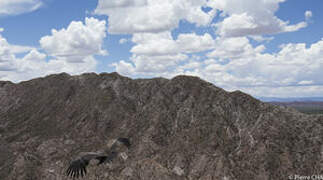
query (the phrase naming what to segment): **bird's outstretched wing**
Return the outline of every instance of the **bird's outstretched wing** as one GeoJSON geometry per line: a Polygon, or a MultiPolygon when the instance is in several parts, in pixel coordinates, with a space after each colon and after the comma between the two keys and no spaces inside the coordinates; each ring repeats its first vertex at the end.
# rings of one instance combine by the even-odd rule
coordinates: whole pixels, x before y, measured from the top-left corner
{"type": "Polygon", "coordinates": [[[86,168],[90,162],[91,160],[95,159],[99,161],[96,165],[99,165],[105,162],[110,162],[115,158],[117,157],[119,153],[123,152],[127,149],[129,149],[131,145],[129,139],[127,138],[119,138],[117,139],[116,139],[112,146],[104,153],[97,153],[91,152],[87,153],[81,157],[71,162],[66,172],[68,177],[69,176],[75,178],[82,177],[87,173],[86,168]]]}
{"type": "Polygon", "coordinates": [[[92,153],[88,153],[78,159],[75,160],[71,162],[66,172],[68,177],[69,176],[74,178],[76,177],[77,179],[80,175],[82,177],[87,173],[86,168],[91,160],[94,159],[95,159],[99,160],[98,164],[100,164],[104,162],[108,157],[106,155],[99,153],[94,153],[90,152],[92,153]]]}

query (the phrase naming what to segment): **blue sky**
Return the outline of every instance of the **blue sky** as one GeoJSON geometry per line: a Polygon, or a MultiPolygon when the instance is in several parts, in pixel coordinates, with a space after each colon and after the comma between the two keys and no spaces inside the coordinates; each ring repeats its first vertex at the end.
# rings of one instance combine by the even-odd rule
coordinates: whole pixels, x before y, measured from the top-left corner
{"type": "Polygon", "coordinates": [[[177,75],[182,74],[198,76],[223,88],[230,91],[238,89],[256,96],[295,97],[315,97],[323,95],[323,54],[323,22],[319,19],[323,16],[321,9],[323,2],[319,0],[240,0],[96,0],[73,1],[53,0],[22,0],[18,1],[0,0],[0,80],[7,80],[18,82],[55,73],[66,72],[72,74],[80,74],[86,72],[111,72],[116,71],[123,75],[135,78],[140,77],[161,77],[171,78],[177,75]]]}

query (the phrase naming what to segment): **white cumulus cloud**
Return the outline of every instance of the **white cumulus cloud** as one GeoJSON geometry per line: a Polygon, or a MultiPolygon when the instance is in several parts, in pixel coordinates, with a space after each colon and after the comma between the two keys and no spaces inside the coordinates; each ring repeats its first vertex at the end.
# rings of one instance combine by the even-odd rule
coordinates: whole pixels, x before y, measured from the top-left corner
{"type": "Polygon", "coordinates": [[[16,82],[55,73],[66,72],[72,74],[78,74],[96,70],[97,62],[93,55],[105,55],[106,51],[102,49],[103,40],[106,36],[106,28],[105,21],[100,21],[94,18],[86,18],[85,23],[72,21],[66,29],[56,30],[52,30],[52,35],[41,38],[40,43],[42,49],[38,50],[35,48],[9,44],[6,39],[0,34],[0,80],[8,80],[16,82]],[[23,58],[17,58],[16,53],[27,53],[23,58]]]}
{"type": "MultiPolygon", "coordinates": [[[[32,49],[31,47],[23,46],[12,45],[8,43],[8,41],[0,34],[0,67],[0,71],[9,71],[14,70],[16,69],[15,64],[16,66],[16,58],[15,54],[18,53],[24,53],[29,51],[32,49]]],[[[0,33],[3,31],[3,28],[1,32],[0,30],[0,33]]],[[[4,75],[0,75],[0,77],[2,76],[4,75]]]]}
{"type": "Polygon", "coordinates": [[[214,41],[210,34],[206,33],[203,35],[198,35],[194,33],[179,34],[176,40],[174,39],[169,31],[166,31],[161,33],[144,33],[134,34],[132,41],[137,44],[133,48],[132,46],[131,52],[137,54],[142,54],[154,56],[157,55],[166,55],[182,53],[190,53],[199,52],[207,50],[214,48],[214,41]]]}
{"type": "Polygon", "coordinates": [[[265,50],[265,47],[262,45],[260,45],[255,48],[251,45],[248,38],[244,37],[238,37],[234,38],[217,38],[216,43],[215,49],[211,52],[206,55],[211,58],[216,58],[222,60],[229,59],[231,60],[241,58],[254,56],[256,54],[265,50]]]}
{"type": "Polygon", "coordinates": [[[180,20],[186,20],[191,23],[199,25],[206,25],[210,23],[215,13],[211,11],[207,13],[202,10],[201,7],[206,6],[207,2],[206,0],[138,0],[99,0],[95,13],[98,14],[109,15],[109,33],[118,33],[127,34],[149,32],[159,32],[172,30],[177,27],[180,20]]]}
{"type": "Polygon", "coordinates": [[[133,35],[132,41],[137,44],[132,47],[131,51],[133,54],[131,58],[132,63],[122,61],[119,63],[115,63],[116,70],[124,74],[130,75],[133,74],[143,74],[147,75],[149,74],[165,72],[176,67],[180,63],[188,58],[188,54],[192,53],[196,53],[209,50],[214,48],[215,43],[213,39],[210,34],[206,33],[203,35],[198,35],[194,33],[179,34],[177,38],[178,39],[174,39],[169,31],[158,33],[138,33],[133,35]]]}
{"type": "Polygon", "coordinates": [[[40,8],[43,4],[44,3],[40,0],[1,0],[0,3],[0,16],[3,15],[16,15],[20,14],[34,11],[40,8]]]}
{"type": "MultiPolygon", "coordinates": [[[[262,96],[266,96],[270,95],[275,96],[286,96],[288,90],[294,88],[299,90],[303,88],[300,92],[309,95],[309,93],[304,93],[306,89],[311,90],[310,92],[317,95],[323,91],[316,87],[323,86],[323,80],[319,77],[323,77],[323,73],[321,70],[323,67],[323,39],[317,42],[312,44],[307,48],[305,43],[292,44],[292,43],[284,45],[278,53],[270,54],[257,49],[259,47],[253,47],[246,38],[243,43],[236,47],[237,51],[232,53],[230,43],[224,42],[224,47],[218,46],[213,53],[212,59],[210,59],[200,62],[200,68],[194,70],[194,72],[198,71],[198,75],[218,85],[227,89],[242,89],[255,95],[262,96]],[[228,54],[228,60],[224,64],[221,60],[224,54],[228,54]],[[269,92],[269,90],[276,90],[278,91],[269,92]],[[299,86],[306,86],[305,88],[299,86]]],[[[289,96],[298,96],[302,94],[294,90],[290,92],[289,96]]],[[[233,38],[232,42],[243,41],[241,38],[233,38]]],[[[189,73],[190,71],[185,72],[189,73]]]]}
{"type": "Polygon", "coordinates": [[[72,21],[69,26],[65,30],[64,28],[58,31],[54,29],[52,31],[52,35],[47,36],[40,38],[40,44],[43,49],[51,56],[58,58],[64,58],[68,61],[73,62],[82,62],[84,57],[90,56],[95,54],[104,55],[108,52],[102,49],[102,45],[103,41],[106,36],[106,22],[93,18],[86,18],[85,23],[78,21],[72,21]]]}
{"type": "Polygon", "coordinates": [[[208,5],[214,8],[222,11],[225,16],[224,20],[216,23],[215,25],[216,29],[218,35],[225,37],[234,37],[256,35],[274,34],[279,33],[296,31],[307,26],[307,22],[303,21],[296,24],[291,24],[290,25],[288,21],[284,21],[278,18],[275,14],[279,7],[279,3],[286,1],[284,0],[246,0],[242,1],[238,0],[219,0],[215,1],[209,1],[208,5]]]}

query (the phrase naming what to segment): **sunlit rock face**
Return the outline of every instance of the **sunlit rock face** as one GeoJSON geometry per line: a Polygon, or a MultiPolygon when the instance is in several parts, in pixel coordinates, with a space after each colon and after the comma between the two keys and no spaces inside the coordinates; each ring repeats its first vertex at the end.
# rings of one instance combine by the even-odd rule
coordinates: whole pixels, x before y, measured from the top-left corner
{"type": "Polygon", "coordinates": [[[110,163],[99,166],[90,163],[85,179],[93,180],[97,179],[170,180],[168,179],[207,180],[225,179],[230,180],[288,179],[289,175],[322,175],[323,163],[323,116],[302,114],[292,109],[270,105],[259,101],[239,91],[228,92],[196,77],[178,76],[170,80],[161,78],[149,79],[131,79],[112,72],[111,74],[85,74],[78,76],[71,76],[67,74],[57,74],[16,84],[9,82],[0,82],[0,180],[24,180],[29,179],[64,180],[68,179],[65,172],[69,162],[84,152],[98,152],[109,146],[116,137],[128,137],[132,145],[129,151],[120,155],[110,163]]]}

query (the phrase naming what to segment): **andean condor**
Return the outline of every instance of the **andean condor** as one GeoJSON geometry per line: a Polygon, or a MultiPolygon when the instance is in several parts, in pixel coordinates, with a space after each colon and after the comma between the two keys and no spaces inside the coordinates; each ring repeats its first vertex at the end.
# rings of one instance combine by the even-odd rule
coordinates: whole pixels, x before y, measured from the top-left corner
{"type": "Polygon", "coordinates": [[[93,152],[81,153],[84,155],[79,158],[72,161],[69,166],[66,172],[68,177],[69,176],[74,178],[76,177],[77,179],[80,175],[82,177],[87,173],[86,168],[88,164],[89,164],[91,160],[95,160],[100,161],[96,164],[99,165],[105,162],[110,162],[121,153],[130,148],[131,144],[128,138],[117,138],[111,147],[111,148],[105,150],[105,152],[101,153],[93,152]]]}

